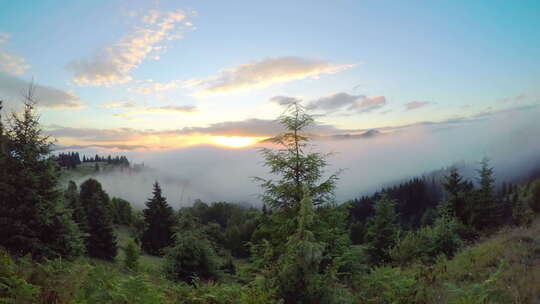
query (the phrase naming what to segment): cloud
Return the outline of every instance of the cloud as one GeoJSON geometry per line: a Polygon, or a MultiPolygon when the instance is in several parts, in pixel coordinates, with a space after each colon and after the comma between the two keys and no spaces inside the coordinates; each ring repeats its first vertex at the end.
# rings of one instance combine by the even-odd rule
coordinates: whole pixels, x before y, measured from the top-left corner
{"type": "Polygon", "coordinates": [[[182,22],[187,16],[181,11],[177,11],[161,12],[153,10],[142,18],[142,26],[138,27],[131,33],[121,38],[118,42],[111,46],[98,51],[93,58],[74,61],[67,65],[67,69],[73,71],[74,75],[72,81],[77,84],[83,86],[107,86],[125,83],[133,79],[128,73],[141,64],[149,56],[165,49],[161,43],[167,40],[174,40],[182,38],[177,32],[182,26],[182,22]]]}
{"type": "Polygon", "coordinates": [[[405,106],[405,110],[407,111],[414,110],[434,103],[427,101],[411,101],[413,102],[406,103],[405,106]]]}
{"type": "Polygon", "coordinates": [[[160,113],[194,113],[198,111],[196,107],[191,105],[183,106],[178,106],[169,105],[165,106],[148,107],[143,109],[130,111],[121,113],[113,114],[113,116],[118,117],[127,117],[135,115],[145,114],[160,113]]]}
{"type": "Polygon", "coordinates": [[[341,92],[343,93],[338,93],[315,100],[308,103],[307,108],[311,110],[319,110],[327,112],[325,113],[330,113],[338,111],[346,111],[349,115],[351,112],[362,113],[370,112],[384,107],[387,103],[385,96],[375,96],[353,95],[341,92]]]}
{"type": "Polygon", "coordinates": [[[152,131],[146,131],[129,128],[106,129],[84,128],[65,127],[59,126],[55,126],[46,130],[47,134],[53,137],[60,138],[70,138],[79,140],[85,142],[117,142],[128,141],[137,139],[141,136],[152,134],[152,131]]]}
{"type": "Polygon", "coordinates": [[[284,96],[275,96],[270,99],[270,101],[273,103],[277,104],[281,106],[286,106],[293,103],[297,102],[297,103],[301,101],[300,99],[294,97],[284,96]]]}
{"type": "MultiPolygon", "coordinates": [[[[166,149],[198,145],[206,145],[214,143],[211,137],[220,136],[236,136],[258,138],[262,139],[274,136],[284,131],[282,126],[275,120],[253,119],[238,121],[229,121],[214,123],[207,126],[189,127],[178,129],[161,130],[147,129],[141,130],[130,128],[102,129],[65,127],[59,126],[49,126],[46,130],[47,134],[59,138],[63,146],[67,142],[72,145],[102,145],[115,146],[119,149],[123,144],[127,147],[134,146],[141,149],[143,145],[149,149],[166,149]]],[[[483,123],[486,121],[503,117],[514,117],[520,113],[532,112],[538,109],[538,105],[531,105],[505,109],[488,113],[481,116],[456,117],[440,121],[422,121],[410,124],[389,126],[379,128],[359,129],[341,129],[332,125],[316,124],[306,131],[315,141],[324,142],[330,140],[366,140],[377,139],[392,134],[413,134],[422,130],[429,130],[430,132],[445,131],[470,125],[483,123]]]]}
{"type": "Polygon", "coordinates": [[[144,149],[148,149],[148,147],[144,145],[126,145],[118,144],[120,145],[114,144],[91,144],[87,145],[66,145],[68,146],[57,145],[53,146],[53,150],[57,151],[66,150],[77,150],[91,148],[95,148],[109,150],[120,150],[127,151],[144,149]]]}
{"type": "Polygon", "coordinates": [[[143,81],[136,81],[140,85],[133,87],[131,87],[127,90],[134,92],[145,95],[149,95],[159,93],[166,91],[175,89],[186,86],[183,81],[177,80],[173,80],[169,82],[165,83],[161,83],[150,80],[143,81]]]}
{"type": "MultiPolygon", "coordinates": [[[[35,99],[38,103],[37,106],[41,108],[54,109],[72,109],[81,108],[83,105],[78,96],[70,92],[64,91],[56,88],[34,84],[34,95],[35,99]]],[[[0,72],[0,98],[6,99],[6,101],[12,103],[14,107],[22,98],[23,93],[27,91],[30,85],[30,82],[21,79],[17,77],[0,72]]]]}
{"type": "Polygon", "coordinates": [[[131,102],[112,102],[108,103],[102,104],[99,106],[102,108],[108,109],[119,108],[123,108],[127,109],[136,107],[135,106],[135,103],[131,102]]]}
{"type": "Polygon", "coordinates": [[[521,94],[516,96],[510,97],[508,97],[500,99],[501,102],[506,103],[513,103],[511,102],[519,103],[525,101],[527,98],[527,96],[523,94],[521,94]]]}
{"type": "Polygon", "coordinates": [[[309,78],[316,78],[323,74],[331,74],[354,67],[354,64],[336,64],[321,60],[316,60],[290,56],[288,57],[272,57],[240,65],[236,67],[220,71],[217,75],[202,79],[194,79],[184,83],[184,86],[201,88],[196,94],[230,93],[249,89],[269,86],[273,84],[278,83],[309,78]]]}
{"type": "Polygon", "coordinates": [[[0,72],[16,75],[24,74],[26,70],[30,69],[32,67],[26,63],[25,59],[16,55],[11,53],[4,49],[3,45],[7,44],[11,36],[7,33],[0,32],[0,72]]]}

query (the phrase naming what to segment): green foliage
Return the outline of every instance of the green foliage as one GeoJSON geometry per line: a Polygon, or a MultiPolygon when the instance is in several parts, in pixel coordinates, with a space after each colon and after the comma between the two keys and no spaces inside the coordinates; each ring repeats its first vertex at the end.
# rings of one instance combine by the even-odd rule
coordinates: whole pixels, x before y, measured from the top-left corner
{"type": "Polygon", "coordinates": [[[212,279],[217,279],[219,275],[219,260],[213,248],[208,240],[198,233],[189,230],[179,232],[175,234],[175,240],[174,245],[166,250],[165,259],[164,270],[170,279],[176,281],[192,282],[196,278],[207,280],[212,279]]]}
{"type": "Polygon", "coordinates": [[[412,272],[403,271],[399,268],[395,268],[387,266],[373,268],[367,275],[358,276],[354,288],[358,293],[362,303],[385,304],[397,304],[418,303],[415,301],[417,280],[412,272]]]}
{"type": "Polygon", "coordinates": [[[400,265],[406,265],[411,263],[417,261],[427,264],[432,264],[441,253],[448,257],[452,257],[455,253],[462,245],[462,241],[459,235],[461,224],[456,220],[447,216],[442,216],[436,220],[434,226],[425,226],[416,231],[407,232],[404,236],[398,240],[395,246],[391,249],[390,254],[393,261],[400,265]]]}
{"type": "Polygon", "coordinates": [[[80,201],[86,213],[88,230],[84,232],[88,234],[86,241],[87,252],[89,256],[107,260],[113,260],[117,253],[117,244],[112,221],[110,201],[108,195],[102,188],[101,184],[96,180],[91,178],[82,183],[80,189],[80,201]]]}
{"type": "Polygon", "coordinates": [[[349,281],[355,276],[369,272],[369,257],[362,246],[352,246],[347,249],[338,259],[338,276],[342,279],[349,281]]]}
{"type": "Polygon", "coordinates": [[[485,158],[481,161],[481,167],[478,171],[479,175],[478,182],[480,187],[475,191],[473,199],[474,199],[474,206],[471,218],[471,225],[478,230],[482,230],[497,227],[502,221],[502,216],[503,208],[500,200],[495,197],[494,186],[495,180],[493,176],[493,169],[489,165],[489,159],[485,158]]]}
{"type": "Polygon", "coordinates": [[[123,199],[114,197],[111,201],[111,210],[113,222],[114,224],[123,225],[131,225],[133,218],[133,212],[130,203],[123,199]]]}
{"type": "Polygon", "coordinates": [[[469,224],[471,220],[473,205],[472,196],[473,186],[471,182],[464,180],[455,167],[452,167],[449,174],[444,177],[443,186],[448,196],[446,205],[451,216],[455,216],[460,221],[465,224],[469,224]]]}
{"type": "Polygon", "coordinates": [[[30,254],[35,258],[52,258],[60,256],[69,258],[73,258],[82,254],[83,249],[80,231],[71,218],[71,213],[64,203],[62,194],[58,189],[58,173],[55,161],[50,156],[52,142],[48,137],[43,135],[39,122],[39,118],[35,113],[32,86],[25,97],[24,110],[21,114],[12,113],[9,124],[6,129],[1,125],[0,139],[0,245],[6,248],[11,254],[20,255],[30,254]]]}
{"type": "Polygon", "coordinates": [[[511,299],[501,290],[494,284],[500,279],[503,269],[506,265],[503,259],[496,271],[490,275],[487,279],[481,282],[469,284],[462,287],[457,286],[451,283],[447,284],[451,296],[448,302],[450,304],[466,304],[489,303],[508,303],[511,299]]]}
{"type": "Polygon", "coordinates": [[[212,282],[204,284],[197,280],[193,282],[194,286],[183,283],[173,285],[171,293],[172,297],[171,302],[181,304],[258,304],[262,303],[267,304],[279,304],[283,302],[277,299],[274,291],[268,289],[264,289],[257,286],[244,286],[236,284],[219,284],[212,282]]]}
{"type": "Polygon", "coordinates": [[[141,241],[142,248],[146,252],[153,255],[163,255],[163,249],[169,246],[173,243],[173,228],[175,224],[175,221],[173,209],[168,204],[165,197],[162,196],[162,191],[157,181],[153,184],[153,197],[146,202],[146,209],[143,210],[145,226],[141,241]]]}
{"type": "Polygon", "coordinates": [[[375,211],[375,215],[369,219],[367,224],[366,241],[366,251],[370,258],[371,263],[377,265],[390,262],[390,249],[394,246],[398,236],[399,230],[399,226],[397,222],[397,214],[395,210],[395,200],[390,199],[385,195],[377,201],[374,207],[375,211]]]}
{"type": "Polygon", "coordinates": [[[306,113],[302,106],[298,103],[292,103],[287,109],[283,115],[279,117],[279,122],[287,131],[268,140],[282,147],[276,150],[265,148],[261,150],[266,166],[270,168],[270,173],[279,176],[279,180],[275,181],[270,179],[257,178],[265,192],[261,197],[263,202],[273,209],[290,210],[294,212],[298,207],[303,195],[303,187],[307,186],[311,195],[314,205],[324,204],[333,200],[333,192],[337,178],[336,173],[321,182],[324,172],[324,168],[327,164],[325,154],[307,152],[309,139],[305,133],[305,129],[310,127],[314,122],[313,117],[306,113]]]}
{"type": "Polygon", "coordinates": [[[534,217],[534,213],[530,206],[530,203],[532,199],[530,188],[532,187],[521,187],[510,195],[510,200],[512,211],[512,222],[516,225],[522,226],[523,225],[527,226],[531,224],[534,217]]]}
{"type": "Polygon", "coordinates": [[[140,248],[139,247],[133,240],[129,240],[127,243],[125,250],[124,266],[128,269],[136,271],[139,267],[140,248]]]}
{"type": "Polygon", "coordinates": [[[39,288],[27,282],[21,275],[17,273],[17,268],[14,262],[8,253],[0,247],[0,303],[4,303],[8,304],[13,303],[34,303],[39,292],[39,288]]]}
{"type": "Polygon", "coordinates": [[[537,179],[531,183],[529,187],[530,195],[529,201],[529,205],[532,210],[537,213],[540,213],[540,179],[537,179]]]}
{"type": "Polygon", "coordinates": [[[112,273],[108,267],[98,266],[91,269],[87,276],[85,281],[80,289],[74,302],[82,304],[102,303],[106,304],[159,304],[164,303],[165,295],[161,287],[154,284],[144,275],[129,276],[119,277],[116,273],[112,273]]]}

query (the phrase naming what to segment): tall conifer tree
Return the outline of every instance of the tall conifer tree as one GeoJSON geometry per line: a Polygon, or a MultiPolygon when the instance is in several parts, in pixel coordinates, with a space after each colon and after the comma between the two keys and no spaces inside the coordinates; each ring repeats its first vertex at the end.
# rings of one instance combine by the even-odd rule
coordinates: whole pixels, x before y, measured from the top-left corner
{"type": "Polygon", "coordinates": [[[165,197],[163,197],[161,188],[156,180],[153,186],[153,196],[146,203],[147,208],[143,210],[145,224],[145,230],[142,237],[142,246],[143,250],[150,254],[157,255],[163,255],[162,249],[169,246],[173,243],[173,229],[175,224],[174,211],[168,204],[165,197]]]}
{"type": "Polygon", "coordinates": [[[85,231],[88,235],[86,242],[87,251],[90,256],[106,260],[113,260],[117,253],[117,243],[112,220],[110,202],[108,195],[102,188],[101,184],[96,179],[89,179],[80,185],[80,202],[85,211],[87,219],[87,231],[85,231]]]}
{"type": "Polygon", "coordinates": [[[0,198],[0,245],[17,255],[31,254],[34,258],[74,257],[82,253],[83,249],[80,231],[71,218],[70,210],[65,207],[62,194],[58,189],[58,172],[55,161],[50,157],[51,141],[48,137],[43,135],[39,123],[39,119],[34,110],[33,87],[31,86],[25,96],[24,108],[22,114],[12,113],[10,123],[6,129],[0,124],[0,198]]]}

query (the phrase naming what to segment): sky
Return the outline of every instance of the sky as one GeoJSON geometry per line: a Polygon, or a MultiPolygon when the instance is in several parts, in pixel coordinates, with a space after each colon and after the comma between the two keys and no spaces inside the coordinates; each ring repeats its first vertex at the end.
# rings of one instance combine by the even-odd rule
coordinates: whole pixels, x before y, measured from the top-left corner
{"type": "Polygon", "coordinates": [[[300,99],[317,118],[321,135],[358,134],[371,129],[388,130],[429,121],[437,123],[457,119],[469,119],[490,113],[535,105],[540,101],[540,3],[536,1],[130,1],[125,0],[91,1],[3,1],[0,13],[0,96],[10,109],[17,109],[22,92],[32,80],[36,86],[35,93],[44,127],[62,146],[89,146],[110,149],[171,149],[202,145],[213,145],[234,148],[250,146],[276,132],[274,120],[282,111],[284,102],[300,99]]]}

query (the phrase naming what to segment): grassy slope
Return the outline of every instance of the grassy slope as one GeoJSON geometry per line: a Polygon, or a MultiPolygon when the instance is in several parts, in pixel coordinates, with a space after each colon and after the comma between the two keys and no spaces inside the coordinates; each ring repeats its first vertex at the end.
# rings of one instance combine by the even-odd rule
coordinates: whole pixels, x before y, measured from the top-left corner
{"type": "Polygon", "coordinates": [[[530,227],[505,228],[494,235],[472,246],[461,251],[452,260],[443,260],[421,273],[420,281],[424,285],[421,291],[429,303],[540,303],[540,218],[537,218],[530,227]]]}
{"type": "MultiPolygon", "coordinates": [[[[128,227],[124,226],[115,226],[115,232],[117,236],[118,245],[119,249],[118,254],[116,258],[117,263],[123,263],[125,255],[124,251],[128,240],[132,238],[131,233],[128,227]]],[[[142,271],[153,273],[160,272],[163,261],[163,258],[149,255],[142,253],[139,259],[139,264],[142,271]]]]}

